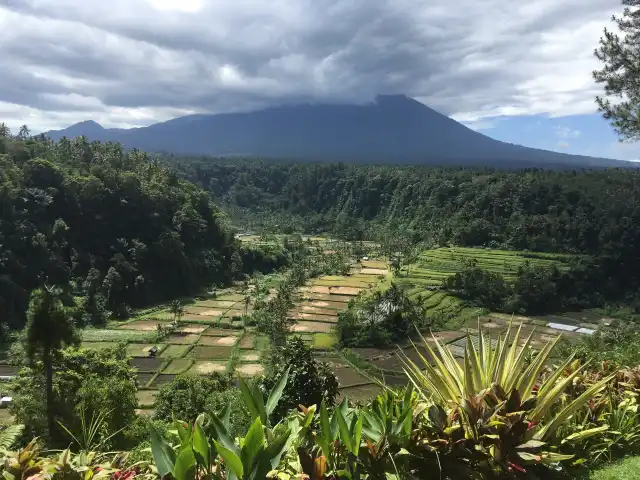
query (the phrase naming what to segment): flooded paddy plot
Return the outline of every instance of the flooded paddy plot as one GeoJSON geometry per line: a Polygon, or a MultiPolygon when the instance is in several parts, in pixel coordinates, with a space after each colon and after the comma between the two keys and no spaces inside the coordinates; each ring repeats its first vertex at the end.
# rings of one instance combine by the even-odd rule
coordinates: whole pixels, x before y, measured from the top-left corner
{"type": "Polygon", "coordinates": [[[131,358],[128,363],[135,369],[141,372],[155,372],[165,363],[166,359],[160,358],[131,358]]]}
{"type": "Polygon", "coordinates": [[[136,376],[136,381],[140,387],[148,384],[153,378],[156,374],[155,372],[138,372],[136,376]]]}
{"type": "Polygon", "coordinates": [[[171,374],[158,374],[151,384],[152,387],[158,388],[161,386],[174,380],[177,375],[171,374]]]}

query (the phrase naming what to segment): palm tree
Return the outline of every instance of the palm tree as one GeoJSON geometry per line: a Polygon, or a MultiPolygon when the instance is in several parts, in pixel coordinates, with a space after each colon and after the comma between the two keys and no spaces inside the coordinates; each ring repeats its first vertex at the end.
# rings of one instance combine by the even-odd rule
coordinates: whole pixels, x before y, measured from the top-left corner
{"type": "Polygon", "coordinates": [[[173,315],[173,319],[174,323],[177,323],[181,319],[184,314],[185,313],[184,308],[179,300],[175,300],[171,302],[169,310],[172,315],[173,315]]]}
{"type": "Polygon", "coordinates": [[[60,298],[60,290],[54,287],[45,287],[34,290],[31,294],[27,315],[25,343],[25,348],[28,360],[32,363],[38,358],[42,361],[45,371],[46,393],[46,408],[49,436],[54,432],[53,385],[53,360],[56,352],[66,346],[78,343],[78,338],[75,330],[71,313],[63,304],[60,298]]]}

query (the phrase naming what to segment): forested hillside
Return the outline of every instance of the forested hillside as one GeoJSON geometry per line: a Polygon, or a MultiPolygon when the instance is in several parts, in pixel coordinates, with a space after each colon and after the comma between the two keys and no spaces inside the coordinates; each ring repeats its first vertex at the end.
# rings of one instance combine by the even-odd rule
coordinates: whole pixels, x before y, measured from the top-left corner
{"type": "Polygon", "coordinates": [[[44,284],[62,286],[77,308],[77,320],[83,323],[103,323],[109,314],[125,315],[128,307],[177,296],[208,284],[226,282],[241,265],[241,258],[230,234],[221,227],[220,213],[211,203],[209,195],[138,151],[127,153],[117,144],[88,143],[83,139],[54,142],[42,139],[28,139],[26,135],[11,138],[6,131],[0,137],[0,318],[14,326],[22,326],[30,291],[44,284]]]}
{"type": "Polygon", "coordinates": [[[434,245],[486,246],[520,250],[581,253],[595,257],[599,289],[607,291],[607,296],[637,291],[640,262],[637,251],[640,240],[640,172],[622,169],[565,171],[552,171],[532,169],[513,171],[455,168],[451,169],[311,163],[302,164],[221,159],[191,159],[163,157],[184,175],[209,190],[242,226],[251,229],[262,227],[273,230],[328,231],[350,238],[380,238],[386,234],[434,245]]]}

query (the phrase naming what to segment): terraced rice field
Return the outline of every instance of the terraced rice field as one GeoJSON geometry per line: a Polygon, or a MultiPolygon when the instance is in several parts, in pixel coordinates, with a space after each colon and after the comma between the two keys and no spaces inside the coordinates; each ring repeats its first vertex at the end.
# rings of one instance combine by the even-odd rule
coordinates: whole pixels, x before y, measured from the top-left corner
{"type": "MultiPolygon", "coordinates": [[[[172,324],[173,316],[167,309],[145,313],[129,321],[116,324],[106,329],[88,329],[83,331],[83,347],[93,349],[110,348],[125,342],[131,365],[137,372],[137,382],[140,389],[138,396],[140,408],[147,413],[152,406],[158,388],[184,372],[202,375],[207,375],[216,372],[234,372],[240,375],[253,376],[262,373],[261,359],[263,354],[269,347],[264,337],[244,328],[244,323],[234,318],[244,314],[244,296],[236,291],[231,290],[221,293],[214,298],[198,300],[184,306],[185,312],[175,329],[158,342],[158,325],[166,327],[172,324]]],[[[325,349],[332,344],[332,340],[320,336],[315,343],[325,349]]]]}
{"type": "Polygon", "coordinates": [[[518,267],[526,262],[538,266],[547,266],[555,263],[559,268],[563,268],[571,256],[565,255],[546,254],[526,252],[519,252],[473,248],[452,247],[428,250],[423,253],[417,263],[404,270],[415,280],[426,285],[440,285],[443,279],[454,274],[462,269],[465,260],[475,260],[480,268],[503,275],[508,280],[514,277],[517,273],[518,267]]]}
{"type": "Polygon", "coordinates": [[[335,342],[331,337],[331,333],[338,320],[338,314],[348,308],[349,303],[359,295],[376,287],[384,276],[390,274],[384,261],[364,261],[353,266],[349,275],[344,276],[328,275],[313,279],[306,286],[299,288],[299,298],[294,307],[289,313],[290,318],[296,321],[292,328],[294,332],[304,334],[317,334],[318,337],[309,339],[314,348],[321,349],[330,349],[335,342]]]}
{"type": "MultiPolygon", "coordinates": [[[[589,315],[588,322],[584,311],[560,315],[552,315],[537,317],[512,316],[501,314],[488,314],[456,330],[436,332],[434,336],[440,342],[448,346],[456,358],[462,359],[467,340],[465,334],[470,333],[474,344],[478,344],[478,325],[484,333],[491,335],[493,339],[497,339],[498,334],[505,334],[511,321],[513,325],[511,335],[515,334],[516,329],[522,324],[520,341],[522,345],[528,336],[532,335],[531,345],[534,349],[540,348],[547,342],[561,335],[566,339],[573,342],[579,340],[581,336],[593,334],[598,325],[612,320],[603,316],[589,315]]],[[[403,364],[401,359],[405,355],[420,365],[421,360],[413,345],[408,344],[398,349],[376,349],[370,348],[353,350],[363,359],[388,375],[396,376],[401,374],[403,364]]],[[[420,353],[428,359],[427,350],[422,346],[420,341],[415,343],[420,353]]],[[[425,341],[433,343],[431,335],[425,335],[425,341]]]]}

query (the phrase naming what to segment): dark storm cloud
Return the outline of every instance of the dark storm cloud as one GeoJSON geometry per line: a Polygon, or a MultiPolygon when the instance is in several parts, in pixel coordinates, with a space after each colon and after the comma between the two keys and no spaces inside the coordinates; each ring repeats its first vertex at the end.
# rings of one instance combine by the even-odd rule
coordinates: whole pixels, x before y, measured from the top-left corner
{"type": "Polygon", "coordinates": [[[404,93],[465,121],[474,121],[493,116],[534,113],[566,114],[592,111],[596,91],[589,74],[596,65],[591,53],[611,13],[618,9],[618,0],[537,0],[527,3],[504,0],[375,0],[274,0],[270,2],[200,0],[0,0],[0,63],[6,73],[0,80],[0,115],[19,116],[23,105],[30,117],[47,118],[47,112],[56,111],[55,122],[84,119],[82,112],[92,110],[96,119],[108,125],[144,124],[192,111],[231,111],[284,103],[317,100],[367,102],[380,93],[404,93]]]}

